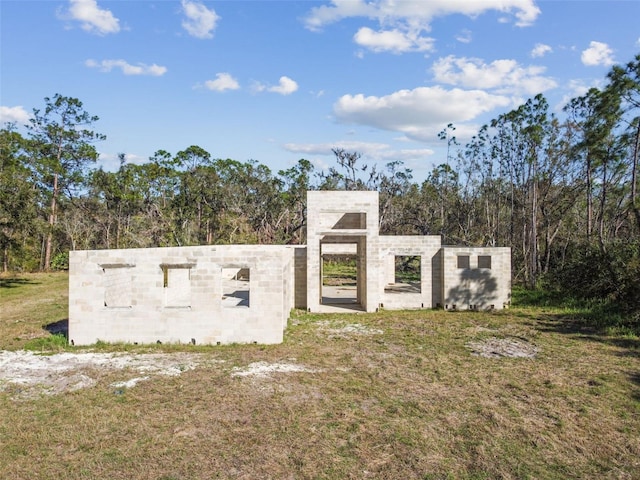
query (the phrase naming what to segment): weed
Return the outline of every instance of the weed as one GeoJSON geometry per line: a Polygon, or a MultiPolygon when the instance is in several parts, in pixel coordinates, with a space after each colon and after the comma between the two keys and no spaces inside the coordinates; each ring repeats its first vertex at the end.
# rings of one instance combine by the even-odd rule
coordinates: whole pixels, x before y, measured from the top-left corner
{"type": "Polygon", "coordinates": [[[25,350],[40,352],[57,352],[64,351],[68,346],[68,342],[66,336],[62,334],[53,334],[48,336],[32,339],[26,342],[24,346],[25,350]]]}

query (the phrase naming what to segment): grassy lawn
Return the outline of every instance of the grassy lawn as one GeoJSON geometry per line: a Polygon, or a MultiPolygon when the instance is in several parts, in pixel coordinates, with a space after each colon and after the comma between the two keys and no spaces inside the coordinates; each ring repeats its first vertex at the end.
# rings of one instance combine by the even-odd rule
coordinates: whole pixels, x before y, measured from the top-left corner
{"type": "MultiPolygon", "coordinates": [[[[493,479],[640,478],[640,340],[632,336],[605,336],[585,327],[578,315],[556,308],[515,308],[501,313],[422,311],[319,315],[295,312],[283,344],[274,346],[244,345],[210,347],[164,346],[127,347],[128,352],[197,351],[211,361],[174,377],[157,377],[127,389],[112,388],[116,375],[105,370],[91,388],[31,398],[15,397],[15,388],[0,384],[0,478],[23,479],[313,479],[493,479]],[[536,358],[489,358],[473,355],[469,345],[489,339],[514,339],[537,347],[536,358]],[[268,376],[233,376],[234,368],[245,368],[253,362],[284,363],[306,367],[307,371],[273,373],[268,376]]],[[[66,318],[66,274],[0,277],[0,347],[15,351],[51,334],[44,328],[66,318]]],[[[104,350],[122,350],[123,346],[100,346],[104,350]]]]}

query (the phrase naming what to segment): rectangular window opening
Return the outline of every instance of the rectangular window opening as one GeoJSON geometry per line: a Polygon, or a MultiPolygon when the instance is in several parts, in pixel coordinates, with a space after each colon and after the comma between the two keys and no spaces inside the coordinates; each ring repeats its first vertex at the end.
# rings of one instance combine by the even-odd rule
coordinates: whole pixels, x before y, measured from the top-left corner
{"type": "Polygon", "coordinates": [[[191,270],[190,266],[165,264],[161,266],[163,273],[163,287],[165,294],[165,307],[191,307],[191,287],[190,276],[191,270]]]}
{"type": "Polygon", "coordinates": [[[385,293],[421,293],[421,256],[408,256],[396,255],[394,259],[394,284],[388,284],[385,288],[385,293]]]}
{"type": "Polygon", "coordinates": [[[104,306],[110,308],[130,308],[132,305],[132,280],[130,270],[127,266],[103,266],[104,290],[104,306]]]}
{"type": "Polygon", "coordinates": [[[342,229],[366,229],[366,213],[362,212],[358,212],[354,213],[344,213],[339,220],[333,227],[333,229],[341,230],[342,229]]]}
{"type": "Polygon", "coordinates": [[[491,269],[491,256],[483,255],[479,255],[478,258],[478,268],[481,269],[491,269]]]}
{"type": "Polygon", "coordinates": [[[250,268],[242,267],[226,267],[222,269],[222,306],[226,308],[250,307],[250,277],[251,275],[250,268]]]}
{"type": "Polygon", "coordinates": [[[470,259],[469,255],[458,255],[457,258],[457,268],[462,269],[469,269],[470,267],[470,259]]]}

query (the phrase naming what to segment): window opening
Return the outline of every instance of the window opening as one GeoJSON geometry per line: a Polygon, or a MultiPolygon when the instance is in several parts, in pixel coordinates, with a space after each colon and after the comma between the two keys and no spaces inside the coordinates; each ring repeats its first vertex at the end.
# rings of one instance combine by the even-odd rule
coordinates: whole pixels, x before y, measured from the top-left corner
{"type": "Polygon", "coordinates": [[[132,280],[128,265],[103,265],[104,283],[104,306],[111,308],[130,308],[132,305],[132,280]]]}
{"type": "Polygon", "coordinates": [[[482,255],[478,255],[478,268],[489,269],[491,269],[491,256],[482,255]]]}
{"type": "Polygon", "coordinates": [[[191,265],[165,265],[161,265],[163,273],[163,287],[165,294],[165,307],[191,307],[191,285],[190,281],[191,265]]]}
{"type": "Polygon", "coordinates": [[[457,258],[457,268],[462,269],[469,269],[470,267],[470,259],[469,255],[458,255],[457,258]]]}
{"type": "Polygon", "coordinates": [[[394,284],[388,284],[385,288],[385,293],[421,293],[421,256],[407,256],[397,255],[394,259],[394,284]]]}
{"type": "Polygon", "coordinates": [[[249,268],[241,267],[226,267],[222,269],[222,306],[226,308],[250,307],[250,281],[251,273],[249,268]]]}
{"type": "Polygon", "coordinates": [[[333,229],[366,229],[366,213],[362,212],[358,212],[356,213],[347,213],[343,214],[337,223],[333,227],[333,229]]]}

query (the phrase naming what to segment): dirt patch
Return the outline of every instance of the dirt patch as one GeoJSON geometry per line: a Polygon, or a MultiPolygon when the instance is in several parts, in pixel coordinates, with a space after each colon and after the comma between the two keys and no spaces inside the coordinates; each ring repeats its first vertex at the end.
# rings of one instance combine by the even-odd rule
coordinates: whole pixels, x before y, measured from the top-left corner
{"type": "Polygon", "coordinates": [[[307,372],[315,372],[307,367],[300,365],[288,363],[276,363],[270,364],[266,362],[255,362],[250,364],[245,368],[235,367],[231,375],[235,377],[243,377],[247,376],[258,377],[267,377],[274,373],[284,373],[307,372]]]}
{"type": "Polygon", "coordinates": [[[148,380],[154,376],[174,376],[195,368],[204,362],[202,355],[185,353],[153,354],[86,353],[62,353],[50,355],[41,355],[27,351],[0,351],[0,391],[10,388],[21,396],[29,396],[37,393],[54,394],[94,386],[97,382],[97,369],[121,370],[145,375],[126,379],[111,386],[122,388],[134,387],[138,382],[148,380]]]}
{"type": "Polygon", "coordinates": [[[384,333],[382,330],[373,328],[357,323],[349,324],[338,326],[326,321],[318,322],[319,328],[328,333],[332,337],[343,337],[353,335],[378,335],[384,333]]]}
{"type": "Polygon", "coordinates": [[[538,354],[539,348],[522,339],[514,338],[502,338],[492,337],[479,341],[471,342],[467,343],[467,347],[472,350],[472,354],[488,358],[533,358],[538,354]]]}

